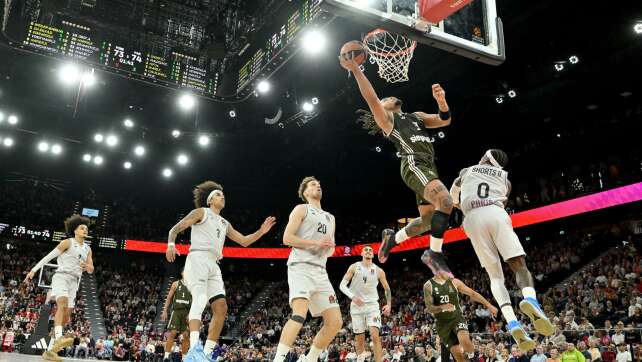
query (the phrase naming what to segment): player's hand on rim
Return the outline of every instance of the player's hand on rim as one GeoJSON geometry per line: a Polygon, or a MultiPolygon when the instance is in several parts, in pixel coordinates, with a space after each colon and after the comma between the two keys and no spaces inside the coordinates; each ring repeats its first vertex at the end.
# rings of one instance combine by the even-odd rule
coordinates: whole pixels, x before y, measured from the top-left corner
{"type": "Polygon", "coordinates": [[[345,69],[349,71],[353,72],[356,70],[360,69],[359,66],[354,59],[354,58],[351,53],[345,53],[347,54],[343,54],[339,55],[340,65],[345,69]]]}
{"type": "Polygon", "coordinates": [[[263,223],[260,228],[261,233],[264,234],[265,234],[270,231],[273,226],[274,226],[276,222],[276,218],[272,216],[268,216],[263,223]]]}

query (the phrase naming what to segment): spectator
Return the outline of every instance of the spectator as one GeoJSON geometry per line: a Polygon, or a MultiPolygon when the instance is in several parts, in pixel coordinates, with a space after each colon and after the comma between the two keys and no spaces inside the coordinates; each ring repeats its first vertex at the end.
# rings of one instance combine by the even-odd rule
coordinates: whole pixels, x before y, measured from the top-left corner
{"type": "Polygon", "coordinates": [[[632,361],[632,357],[631,353],[627,350],[627,346],[623,344],[619,344],[621,345],[618,345],[618,352],[616,356],[616,361],[619,362],[630,362],[632,361]]]}
{"type": "Polygon", "coordinates": [[[545,354],[543,352],[543,347],[540,345],[539,344],[536,348],[536,353],[530,358],[530,362],[546,362],[547,359],[545,354]]]}
{"type": "Polygon", "coordinates": [[[513,345],[511,349],[511,355],[509,359],[508,358],[508,362],[529,362],[529,360],[527,356],[515,345],[513,345]]]}
{"type": "Polygon", "coordinates": [[[576,349],[574,344],[572,343],[567,343],[567,347],[565,352],[562,354],[561,361],[564,362],[584,362],[586,361],[584,356],[581,352],[576,349]]]}
{"type": "Polygon", "coordinates": [[[552,347],[550,350],[550,356],[547,360],[546,362],[561,362],[558,349],[556,347],[552,347]]]}

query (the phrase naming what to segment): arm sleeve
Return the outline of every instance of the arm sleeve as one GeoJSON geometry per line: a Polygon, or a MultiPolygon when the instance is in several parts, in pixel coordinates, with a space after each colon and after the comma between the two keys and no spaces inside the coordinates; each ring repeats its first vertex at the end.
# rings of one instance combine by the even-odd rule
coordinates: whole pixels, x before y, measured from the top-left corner
{"type": "Polygon", "coordinates": [[[54,248],[51,252],[41,259],[35,267],[31,269],[31,272],[35,272],[34,273],[40,269],[47,263],[55,258],[57,258],[61,253],[59,249],[58,248],[54,248]]]}
{"type": "Polygon", "coordinates": [[[348,287],[348,283],[349,281],[343,278],[340,284],[340,289],[347,297],[351,299],[354,298],[354,294],[352,293],[348,287]]]}

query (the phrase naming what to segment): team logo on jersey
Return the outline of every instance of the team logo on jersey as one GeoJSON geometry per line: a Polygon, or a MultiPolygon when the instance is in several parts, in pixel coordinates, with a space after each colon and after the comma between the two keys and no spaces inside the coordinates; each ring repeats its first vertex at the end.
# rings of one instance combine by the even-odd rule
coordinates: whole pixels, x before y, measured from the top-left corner
{"type": "Polygon", "coordinates": [[[328,223],[329,221],[330,223],[330,219],[329,215],[326,214],[325,217],[328,223]]]}
{"type": "Polygon", "coordinates": [[[337,304],[336,296],[333,294],[331,295],[329,295],[328,299],[330,304],[337,304]]]}
{"type": "Polygon", "coordinates": [[[373,269],[370,270],[371,274],[374,274],[375,270],[373,269]]]}
{"type": "Polygon", "coordinates": [[[453,288],[451,287],[453,286],[449,286],[449,292],[452,293],[454,292],[453,288]]]}

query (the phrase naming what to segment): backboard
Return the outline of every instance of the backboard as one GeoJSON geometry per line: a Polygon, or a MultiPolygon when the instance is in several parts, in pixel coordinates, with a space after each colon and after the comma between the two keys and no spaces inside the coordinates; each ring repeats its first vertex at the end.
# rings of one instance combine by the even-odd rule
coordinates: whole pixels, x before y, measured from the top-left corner
{"type": "Polygon", "coordinates": [[[320,0],[323,9],[336,15],[402,35],[421,43],[469,58],[476,61],[492,65],[500,65],[505,59],[505,53],[503,31],[501,19],[497,15],[495,0],[474,0],[466,6],[437,24],[430,24],[421,20],[418,14],[418,6],[416,0],[320,0]]]}

